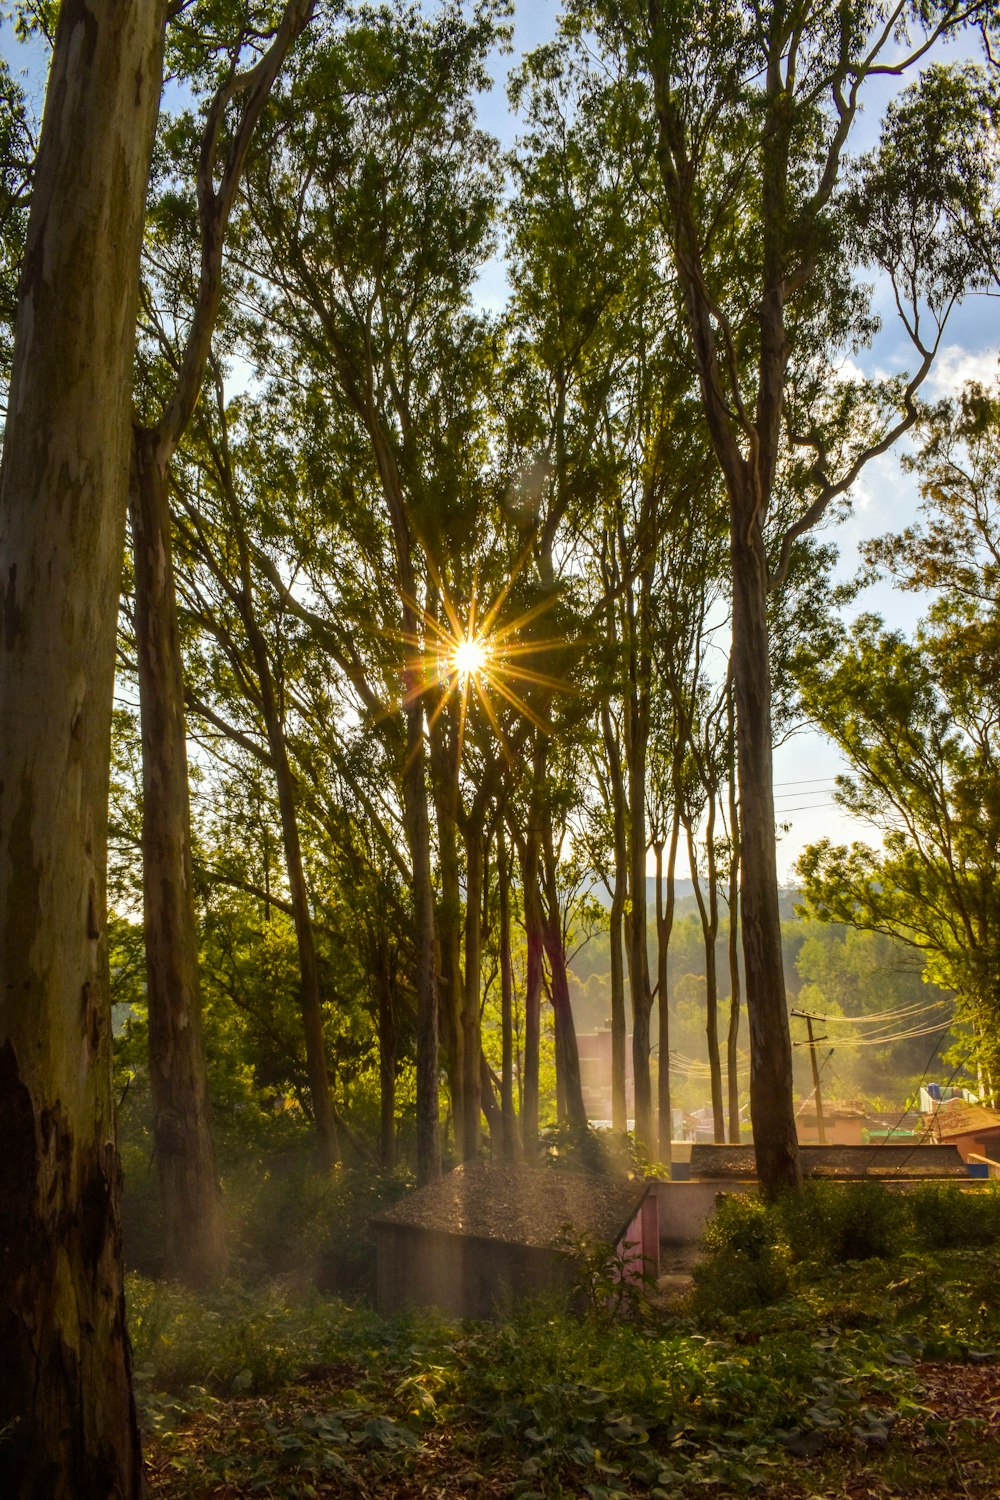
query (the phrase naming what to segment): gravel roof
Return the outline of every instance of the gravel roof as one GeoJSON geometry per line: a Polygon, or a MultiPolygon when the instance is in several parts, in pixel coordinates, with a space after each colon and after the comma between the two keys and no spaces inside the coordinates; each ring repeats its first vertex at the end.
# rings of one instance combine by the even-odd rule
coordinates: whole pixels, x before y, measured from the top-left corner
{"type": "Polygon", "coordinates": [[[945,1139],[958,1135],[996,1129],[1000,1124],[1000,1111],[978,1104],[974,1104],[958,1098],[942,1102],[933,1114],[925,1118],[945,1139]]]}
{"type": "Polygon", "coordinates": [[[396,1224],[546,1248],[556,1247],[567,1223],[573,1235],[587,1234],[600,1241],[614,1243],[631,1220],[646,1191],[646,1183],[554,1168],[467,1162],[437,1181],[406,1196],[389,1210],[376,1216],[373,1222],[396,1224]]]}
{"type": "MultiPolygon", "coordinates": [[[[949,1146],[889,1142],[856,1146],[804,1144],[798,1148],[803,1175],[852,1179],[861,1177],[896,1178],[967,1177],[966,1169],[955,1147],[949,1146]]],[[[698,1143],[691,1148],[691,1175],[702,1179],[721,1180],[728,1179],[747,1180],[757,1177],[753,1147],[748,1145],[728,1146],[698,1143]]]]}

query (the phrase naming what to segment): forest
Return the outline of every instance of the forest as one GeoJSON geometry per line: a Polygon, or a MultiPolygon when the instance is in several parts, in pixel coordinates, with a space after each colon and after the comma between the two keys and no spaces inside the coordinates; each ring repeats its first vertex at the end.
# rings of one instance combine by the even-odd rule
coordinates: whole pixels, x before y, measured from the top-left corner
{"type": "MultiPolygon", "coordinates": [[[[136,1389],[148,1442],[163,1443],[163,1352],[207,1296],[224,1346],[237,1288],[305,1277],[355,1310],[312,1309],[327,1348],[261,1313],[270,1338],[300,1351],[258,1378],[252,1358],[221,1377],[193,1346],[181,1385],[255,1394],[300,1360],[365,1364],[370,1212],[464,1162],[617,1164],[667,1174],[684,1114],[704,1107],[715,1142],[752,1142],[762,1203],[720,1221],[677,1348],[800,1289],[798,1266],[854,1260],[833,1199],[807,1198],[829,1232],[822,1255],[808,1232],[795,1120],[816,1085],[793,1010],[830,1018],[823,1087],[900,1119],[928,1080],[958,1081],[993,1105],[1000,1077],[1000,772],[997,767],[1000,381],[948,376],[949,341],[990,318],[1000,273],[1000,18],[994,0],[565,1],[542,40],[522,49],[512,1],[17,0],[0,32],[0,344],[4,416],[0,501],[0,1248],[0,1490],[22,1500],[136,1500],[144,1491],[136,1389]],[[774,750],[807,732],[838,747],[837,805],[868,838],[813,840],[780,884],[774,750]],[[608,1117],[590,1128],[581,1037],[609,1034],[608,1117]],[[864,532],[865,497],[891,474],[900,498],[894,530],[864,532]],[[510,141],[485,128],[489,98],[506,90],[510,141]],[[720,1264],[754,1262],[738,1307],[720,1264]]],[[[453,1493],[674,1493],[696,1470],[601,1468],[599,1444],[567,1439],[490,1490],[465,1473],[453,1493]]],[[[951,1247],[943,1219],[968,1225],[962,1249],[996,1240],[994,1197],[981,1219],[930,1197],[891,1222],[868,1202],[872,1256],[951,1247]]],[[[340,1409],[327,1448],[416,1453],[422,1440],[372,1389],[364,1440],[340,1409]]],[[[331,1460],[328,1487],[264,1476],[261,1494],[391,1493],[379,1465],[345,1476],[331,1460]]],[[[431,1425],[439,1392],[396,1345],[389,1366],[431,1425]]],[[[946,1353],[979,1348],[972,1270],[946,1353]]],[[[465,1372],[439,1377],[463,1411],[498,1405],[465,1372]]],[[[191,1471],[189,1495],[247,1495],[222,1476],[191,1471]]],[[[616,1343],[597,1387],[636,1358],[616,1343]]],[[[622,1416],[604,1445],[641,1442],[622,1416]]],[[[728,1449],[717,1482],[744,1484],[728,1449]]]]}

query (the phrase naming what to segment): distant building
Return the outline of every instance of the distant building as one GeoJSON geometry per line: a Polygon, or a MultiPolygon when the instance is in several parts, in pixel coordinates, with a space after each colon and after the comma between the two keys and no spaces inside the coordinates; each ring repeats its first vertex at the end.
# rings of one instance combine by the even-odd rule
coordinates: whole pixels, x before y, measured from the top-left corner
{"type": "MultiPolygon", "coordinates": [[[[594,1121],[610,1121],[612,1117],[612,1039],[610,1027],[595,1032],[578,1034],[577,1041],[580,1063],[582,1091],[588,1119],[594,1121]]],[[[626,1114],[631,1119],[634,1114],[634,1078],[631,1034],[626,1036],[625,1065],[626,1114]]]]}
{"type": "Polygon", "coordinates": [[[1000,1162],[1000,1111],[958,1097],[943,1101],[925,1117],[925,1127],[930,1139],[957,1146],[963,1160],[968,1161],[970,1155],[978,1155],[1000,1162]]]}
{"type": "MultiPolygon", "coordinates": [[[[826,1144],[849,1146],[863,1144],[867,1120],[863,1108],[857,1102],[832,1100],[824,1103],[822,1111],[826,1144]]],[[[816,1144],[820,1142],[819,1122],[814,1101],[811,1097],[796,1114],[796,1127],[799,1144],[816,1144]]]]}

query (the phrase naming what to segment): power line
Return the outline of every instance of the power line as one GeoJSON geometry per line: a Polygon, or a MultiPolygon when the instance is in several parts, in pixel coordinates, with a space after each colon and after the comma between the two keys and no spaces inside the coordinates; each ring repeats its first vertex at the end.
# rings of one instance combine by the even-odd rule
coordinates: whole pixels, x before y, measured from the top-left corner
{"type": "Polygon", "coordinates": [[[794,786],[812,784],[819,782],[832,783],[834,779],[828,775],[823,777],[807,778],[772,783],[774,787],[785,786],[794,786]]]}

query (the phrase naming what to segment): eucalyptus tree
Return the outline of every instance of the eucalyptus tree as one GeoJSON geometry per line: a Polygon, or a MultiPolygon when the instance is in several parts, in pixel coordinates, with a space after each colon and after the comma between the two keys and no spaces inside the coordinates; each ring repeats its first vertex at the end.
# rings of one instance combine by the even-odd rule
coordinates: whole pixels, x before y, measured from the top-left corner
{"type": "Polygon", "coordinates": [[[198,127],[190,118],[166,131],[158,162],[159,194],[153,210],[144,320],[158,359],[144,382],[133,426],[130,509],[134,570],[134,624],[143,744],[143,869],[154,1145],[163,1204],[167,1263],[172,1272],[197,1285],[213,1280],[225,1269],[226,1248],[205,1074],[190,847],[190,822],[181,654],[174,595],[168,478],[171,461],[198,402],[222,296],[224,239],[255,129],[287,52],[308,20],[315,0],[288,0],[276,21],[247,7],[232,21],[209,2],[180,10],[169,33],[170,64],[190,79],[207,76],[208,95],[198,127]],[[196,224],[185,224],[177,190],[182,142],[195,161],[196,224]],[[160,292],[167,306],[155,306],[160,292]]]}
{"type": "Polygon", "coordinates": [[[19,1500],[66,1500],[112,1494],[137,1500],[144,1488],[125,1322],[119,1212],[120,1166],[114,1138],[106,899],[107,815],[116,618],[127,499],[130,388],[144,202],[159,93],[165,6],[66,0],[60,9],[33,183],[14,341],[10,397],[0,473],[0,549],[5,629],[0,654],[0,886],[4,919],[0,927],[0,1114],[4,1145],[0,1175],[0,1317],[4,1354],[0,1375],[0,1489],[19,1500]]]}
{"type": "MultiPolygon", "coordinates": [[[[649,602],[654,561],[650,520],[660,497],[649,450],[661,379],[654,329],[662,321],[663,291],[656,274],[648,217],[622,154],[608,148],[616,126],[608,111],[608,91],[573,64],[564,48],[549,45],[528,56],[515,83],[514,98],[525,110],[527,128],[514,164],[519,192],[510,211],[513,295],[511,311],[541,394],[531,439],[545,456],[550,476],[538,545],[539,567],[554,578],[553,558],[559,555],[564,588],[576,574],[593,578],[589,635],[603,630],[607,642],[593,654],[607,680],[592,683],[607,758],[605,784],[612,844],[612,1115],[616,1128],[624,1130],[625,1025],[621,939],[625,928],[632,1005],[637,1135],[650,1141],[649,1028],[651,997],[646,950],[645,835],[645,765],[649,718],[649,602]],[[607,694],[618,693],[619,715],[607,694]],[[601,539],[595,558],[592,536],[601,539]]],[[[542,796],[542,779],[535,775],[536,795],[542,796]]]]}
{"type": "Polygon", "coordinates": [[[282,330],[260,353],[293,381],[306,381],[339,426],[352,425],[385,527],[388,553],[377,606],[388,642],[395,640],[397,686],[378,704],[379,731],[396,739],[414,900],[418,1005],[419,1175],[425,1179],[437,1171],[437,984],[428,771],[439,821],[439,855],[448,865],[441,948],[449,989],[445,1031],[452,1088],[469,1096],[462,1150],[473,1149],[478,1127],[479,1056],[463,1037],[471,1006],[461,1000],[454,906],[456,884],[449,845],[455,834],[455,746],[447,743],[451,707],[441,704],[442,664],[467,631],[473,591],[472,570],[453,572],[463,537],[489,502],[482,423],[492,335],[470,308],[474,279],[491,248],[499,182],[495,146],[475,125],[474,90],[487,86],[486,56],[505,36],[506,4],[489,0],[467,17],[456,3],[443,7],[432,20],[406,4],[359,12],[323,31],[316,51],[288,76],[260,166],[249,177],[246,263],[252,272],[268,328],[282,330]],[[437,713],[431,758],[426,753],[431,711],[437,713]]]}
{"type": "Polygon", "coordinates": [[[934,45],[993,19],[991,0],[845,5],[813,0],[804,5],[594,3],[575,0],[566,26],[626,75],[625,89],[640,119],[655,131],[652,165],[706,421],[729,501],[734,675],[742,820],[742,923],[751,1042],[751,1102],[758,1167],[767,1191],[799,1181],[777,894],[772,777],[768,599],[790,573],[796,543],[915,421],[914,394],[932,367],[950,311],[964,294],[987,283],[993,263],[996,151],[991,147],[993,107],[985,77],[972,66],[931,65],[886,109],[879,146],[849,161],[862,106],[878,79],[914,75],[934,45]],[[911,373],[889,379],[849,377],[843,359],[870,340],[877,324],[857,273],[872,267],[888,286],[914,361],[911,373]],[[777,525],[772,501],[783,489],[795,498],[794,512],[777,525]]]}
{"type": "Polygon", "coordinates": [[[1000,404],[996,392],[974,387],[921,413],[919,448],[911,463],[920,477],[921,517],[903,532],[869,544],[870,561],[891,572],[899,588],[928,591],[932,602],[912,641],[867,615],[829,641],[826,652],[801,653],[799,674],[806,708],[843,750],[852,770],[838,782],[837,801],[882,833],[881,848],[857,841],[849,848],[824,841],[807,849],[800,863],[806,898],[819,916],[902,938],[923,955],[926,977],[957,992],[961,1011],[974,1028],[976,1056],[995,1084],[1000,1075],[1000,999],[997,987],[1000,926],[996,895],[1000,873],[1000,702],[996,689],[1000,628],[995,585],[1000,549],[997,461],[1000,450],[1000,404]]]}
{"type": "Polygon", "coordinates": [[[340,1153],[325,1052],[321,985],[301,835],[294,767],[289,749],[289,725],[294,699],[286,658],[294,658],[295,637],[279,597],[275,618],[267,619],[268,602],[259,598],[259,549],[253,548],[253,531],[267,525],[267,479],[253,485],[254,465],[233,452],[222,379],[217,373],[213,420],[202,419],[200,476],[205,485],[197,499],[182,495],[187,542],[201,565],[198,575],[187,579],[187,607],[207,636],[214,636],[262,734],[261,753],[275,780],[285,872],[294,920],[300,972],[300,1004],[306,1052],[310,1100],[321,1166],[330,1166],[340,1153]],[[256,527],[253,509],[258,503],[263,510],[256,527]]]}

